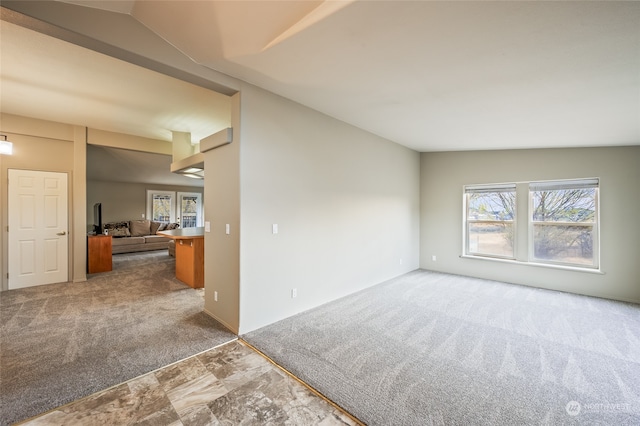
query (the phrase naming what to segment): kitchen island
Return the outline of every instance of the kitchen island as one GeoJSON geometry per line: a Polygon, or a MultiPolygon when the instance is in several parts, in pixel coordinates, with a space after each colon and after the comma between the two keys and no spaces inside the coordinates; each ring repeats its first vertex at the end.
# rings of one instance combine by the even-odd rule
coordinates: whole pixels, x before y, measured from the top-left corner
{"type": "Polygon", "coordinates": [[[158,231],[157,234],[162,235],[175,240],[176,278],[193,288],[204,288],[204,227],[196,227],[194,228],[181,228],[165,231],[158,231]]]}

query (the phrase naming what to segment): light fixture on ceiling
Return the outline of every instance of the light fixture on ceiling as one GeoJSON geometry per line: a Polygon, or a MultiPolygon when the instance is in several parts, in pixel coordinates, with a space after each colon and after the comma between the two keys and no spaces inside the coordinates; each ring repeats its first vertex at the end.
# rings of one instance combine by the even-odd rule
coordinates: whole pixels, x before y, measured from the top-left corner
{"type": "Polygon", "coordinates": [[[3,155],[12,155],[13,151],[13,143],[9,141],[8,140],[6,135],[0,135],[0,136],[4,138],[4,140],[0,142],[0,154],[3,155]]]}
{"type": "Polygon", "coordinates": [[[204,176],[199,175],[190,173],[182,173],[183,176],[195,179],[204,179],[204,176]]]}
{"type": "Polygon", "coordinates": [[[180,171],[182,173],[187,174],[198,173],[203,171],[203,169],[195,167],[191,167],[180,171]]]}
{"type": "Polygon", "coordinates": [[[190,167],[178,171],[176,172],[184,176],[195,179],[204,179],[204,169],[196,167],[190,167]]]}

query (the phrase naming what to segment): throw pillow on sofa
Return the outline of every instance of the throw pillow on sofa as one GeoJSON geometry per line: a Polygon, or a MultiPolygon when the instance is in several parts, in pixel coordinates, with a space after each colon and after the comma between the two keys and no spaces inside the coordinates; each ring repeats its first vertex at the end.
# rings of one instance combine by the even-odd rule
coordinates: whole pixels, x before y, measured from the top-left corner
{"type": "Polygon", "coordinates": [[[134,237],[151,235],[150,229],[151,221],[149,220],[134,220],[130,221],[129,228],[130,234],[134,237]]]}
{"type": "MultiPolygon", "coordinates": [[[[179,228],[179,224],[177,223],[159,223],[159,225],[155,233],[159,232],[157,231],[162,231],[171,230],[179,228]]],[[[152,230],[153,228],[153,221],[152,223],[152,230]]]]}
{"type": "Polygon", "coordinates": [[[159,229],[162,224],[161,222],[151,221],[150,226],[150,235],[155,235],[156,233],[159,229]]]}
{"type": "Polygon", "coordinates": [[[129,222],[112,222],[104,224],[103,228],[109,233],[107,234],[113,237],[127,237],[131,236],[129,229],[129,222]]]}

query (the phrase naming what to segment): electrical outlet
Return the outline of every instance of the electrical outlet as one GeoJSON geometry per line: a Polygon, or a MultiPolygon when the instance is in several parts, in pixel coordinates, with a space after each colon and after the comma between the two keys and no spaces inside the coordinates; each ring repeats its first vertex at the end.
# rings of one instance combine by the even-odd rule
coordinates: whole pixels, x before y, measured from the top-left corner
{"type": "Polygon", "coordinates": [[[225,229],[226,234],[229,235],[230,235],[230,224],[226,224],[225,229]]]}
{"type": "Polygon", "coordinates": [[[274,234],[278,234],[278,224],[272,224],[272,233],[274,234]]]}
{"type": "Polygon", "coordinates": [[[291,298],[296,298],[297,296],[297,288],[293,288],[291,291],[291,298]]]}
{"type": "Polygon", "coordinates": [[[214,291],[214,301],[217,302],[218,300],[218,292],[216,291],[214,291]]]}
{"type": "Polygon", "coordinates": [[[436,255],[432,255],[432,261],[436,262],[435,261],[437,260],[436,255]]]}
{"type": "Polygon", "coordinates": [[[401,257],[399,260],[399,264],[402,265],[403,261],[401,257]]]}

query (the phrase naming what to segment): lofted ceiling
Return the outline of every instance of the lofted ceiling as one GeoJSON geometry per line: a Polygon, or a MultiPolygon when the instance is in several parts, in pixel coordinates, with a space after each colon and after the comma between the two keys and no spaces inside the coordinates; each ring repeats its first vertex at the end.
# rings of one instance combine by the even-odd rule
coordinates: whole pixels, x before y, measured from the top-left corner
{"type": "MultiPolygon", "coordinates": [[[[147,33],[154,35],[156,45],[165,44],[181,54],[167,62],[187,60],[196,67],[246,81],[363,129],[419,151],[630,145],[640,143],[640,2],[596,1],[519,1],[515,2],[461,1],[113,1],[37,2],[2,1],[4,7],[114,46],[120,42],[117,58],[153,50],[147,33]]],[[[141,109],[161,119],[169,98],[164,81],[145,86],[146,76],[129,96],[112,103],[117,105],[119,122],[138,129],[129,132],[154,132],[151,128],[172,129],[177,122],[144,120],[141,109]]],[[[61,40],[32,42],[55,53],[57,64],[72,63],[76,71],[87,69],[117,74],[121,66],[120,82],[131,78],[125,68],[131,64],[91,66],[95,52],[83,52],[84,60],[73,59],[74,49],[59,46],[61,40]]],[[[74,72],[59,73],[47,68],[46,84],[63,86],[68,97],[81,108],[86,97],[74,72]]],[[[6,23],[2,21],[2,109],[9,113],[18,102],[5,82],[5,37],[6,23]]],[[[29,81],[25,71],[20,93],[26,98],[33,86],[42,86],[45,80],[29,81]]],[[[98,99],[114,99],[117,89],[105,85],[105,93],[95,93],[98,99]]],[[[11,65],[13,73],[26,61],[11,65]]],[[[40,50],[37,57],[49,57],[40,50]]]]}
{"type": "Polygon", "coordinates": [[[228,126],[230,122],[230,100],[228,96],[213,91],[46,35],[0,20],[1,52],[0,60],[1,92],[0,105],[3,112],[138,136],[165,141],[172,141],[172,131],[191,133],[192,143],[197,143],[202,139],[228,126]]]}

